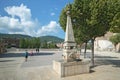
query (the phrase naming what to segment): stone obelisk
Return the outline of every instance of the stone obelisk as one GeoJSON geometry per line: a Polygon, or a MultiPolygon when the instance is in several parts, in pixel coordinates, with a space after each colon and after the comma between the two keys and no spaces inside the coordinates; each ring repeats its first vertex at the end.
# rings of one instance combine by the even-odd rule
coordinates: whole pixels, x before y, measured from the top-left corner
{"type": "Polygon", "coordinates": [[[67,13],[67,19],[66,30],[65,39],[63,47],[63,59],[68,62],[74,61],[76,57],[76,45],[75,41],[74,36],[72,25],[70,13],[70,11],[67,11],[66,15],[67,13]]]}
{"type": "Polygon", "coordinates": [[[73,31],[72,24],[71,20],[70,11],[67,11],[67,22],[66,29],[65,40],[63,46],[63,59],[58,60],[54,60],[53,63],[53,69],[62,77],[77,75],[83,73],[89,73],[89,69],[90,61],[88,60],[84,60],[86,59],[82,60],[78,60],[77,57],[76,53],[77,55],[76,45],[74,37],[74,33],[73,31]]]}

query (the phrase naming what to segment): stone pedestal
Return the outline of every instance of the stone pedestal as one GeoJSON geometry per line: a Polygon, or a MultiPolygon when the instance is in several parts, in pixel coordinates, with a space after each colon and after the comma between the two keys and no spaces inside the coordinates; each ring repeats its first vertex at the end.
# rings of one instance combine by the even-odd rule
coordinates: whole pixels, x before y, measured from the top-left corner
{"type": "Polygon", "coordinates": [[[80,74],[85,73],[89,73],[90,69],[89,70],[90,66],[90,60],[84,59],[86,60],[79,61],[67,62],[62,61],[64,60],[53,61],[53,68],[60,76],[61,77],[71,76],[80,74]]]}
{"type": "Polygon", "coordinates": [[[74,32],[73,31],[71,18],[70,13],[70,4],[68,7],[69,10],[67,12],[67,21],[65,38],[63,46],[63,53],[62,57],[63,55],[63,60],[53,61],[53,69],[62,77],[70,76],[75,75],[77,75],[83,73],[89,73],[90,64],[90,60],[85,60],[85,59],[81,61],[78,61],[77,54],[76,44],[74,36],[74,32]]]}

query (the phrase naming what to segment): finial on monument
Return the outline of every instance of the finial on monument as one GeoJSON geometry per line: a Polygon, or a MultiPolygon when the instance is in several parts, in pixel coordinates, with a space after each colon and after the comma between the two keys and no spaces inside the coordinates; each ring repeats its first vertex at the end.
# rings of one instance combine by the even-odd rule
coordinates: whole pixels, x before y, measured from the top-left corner
{"type": "Polygon", "coordinates": [[[70,11],[69,10],[66,12],[67,16],[70,16],[70,11]]]}
{"type": "Polygon", "coordinates": [[[67,7],[67,13],[66,11],[67,17],[69,15],[70,17],[70,11],[71,7],[70,2],[67,7]]]}

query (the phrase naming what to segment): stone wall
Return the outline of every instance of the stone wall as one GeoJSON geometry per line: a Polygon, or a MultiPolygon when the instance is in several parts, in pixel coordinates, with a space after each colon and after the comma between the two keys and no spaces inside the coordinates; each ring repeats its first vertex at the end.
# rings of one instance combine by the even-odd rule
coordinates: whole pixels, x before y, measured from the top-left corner
{"type": "Polygon", "coordinates": [[[78,61],[69,62],[59,61],[53,61],[53,68],[56,72],[56,74],[57,72],[59,76],[62,77],[70,76],[77,75],[85,73],[89,73],[90,69],[90,60],[85,59],[81,61],[78,61]]]}

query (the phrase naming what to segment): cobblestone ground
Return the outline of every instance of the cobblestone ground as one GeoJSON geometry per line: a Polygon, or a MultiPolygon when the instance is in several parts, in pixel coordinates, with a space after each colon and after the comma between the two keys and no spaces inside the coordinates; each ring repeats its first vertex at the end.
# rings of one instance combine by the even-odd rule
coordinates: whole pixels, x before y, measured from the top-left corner
{"type": "MultiPolygon", "coordinates": [[[[54,60],[61,59],[62,53],[62,51],[56,50],[55,51],[51,50],[41,50],[40,53],[34,54],[34,56],[29,56],[28,60],[26,63],[24,60],[24,51],[14,51],[4,54],[0,54],[0,80],[120,80],[120,75],[119,77],[120,71],[120,53],[108,52],[100,52],[95,51],[95,65],[96,65],[93,69],[92,67],[90,73],[86,74],[82,74],[73,76],[69,76],[64,78],[60,78],[58,74],[57,73],[53,71],[52,66],[52,61],[54,60]]],[[[87,54],[87,58],[91,58],[91,54],[88,50],[87,54]]],[[[81,58],[83,58],[83,54],[81,54],[81,58]]]]}

